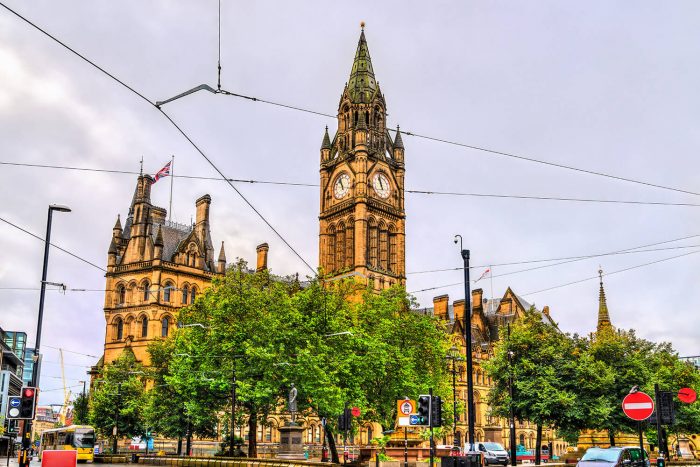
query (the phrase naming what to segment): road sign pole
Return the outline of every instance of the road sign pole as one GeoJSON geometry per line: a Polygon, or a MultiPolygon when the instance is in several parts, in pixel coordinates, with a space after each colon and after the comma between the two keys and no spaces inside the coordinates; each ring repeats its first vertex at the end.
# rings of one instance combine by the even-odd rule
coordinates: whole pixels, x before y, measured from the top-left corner
{"type": "Polygon", "coordinates": [[[408,449],[407,432],[407,428],[408,427],[404,426],[404,467],[408,467],[408,449]]]}
{"type": "Polygon", "coordinates": [[[639,443],[642,460],[643,464],[644,463],[644,459],[645,453],[643,444],[642,423],[641,421],[638,421],[638,429],[639,443]]]}
{"type": "MultiPolygon", "coordinates": [[[[430,426],[430,459],[429,466],[434,467],[434,450],[433,427],[432,418],[429,424],[430,426]]],[[[429,412],[432,416],[432,411],[433,391],[431,387],[429,390],[430,404],[430,408],[429,412]]]]}
{"type": "MultiPolygon", "coordinates": [[[[661,422],[660,403],[660,398],[659,385],[655,383],[654,388],[655,394],[656,416],[657,442],[659,457],[664,458],[664,449],[662,449],[662,443],[661,422]]],[[[658,460],[657,463],[658,466],[658,460]]]]}

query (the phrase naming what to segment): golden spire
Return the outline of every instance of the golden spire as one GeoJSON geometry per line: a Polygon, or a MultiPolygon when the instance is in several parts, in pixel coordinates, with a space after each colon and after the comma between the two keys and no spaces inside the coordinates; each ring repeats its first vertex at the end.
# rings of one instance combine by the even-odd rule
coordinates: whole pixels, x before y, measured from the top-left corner
{"type": "Polygon", "coordinates": [[[602,267],[598,270],[600,281],[599,302],[599,306],[597,328],[598,333],[605,327],[612,327],[606,301],[605,293],[603,283],[603,272],[602,267]]]}

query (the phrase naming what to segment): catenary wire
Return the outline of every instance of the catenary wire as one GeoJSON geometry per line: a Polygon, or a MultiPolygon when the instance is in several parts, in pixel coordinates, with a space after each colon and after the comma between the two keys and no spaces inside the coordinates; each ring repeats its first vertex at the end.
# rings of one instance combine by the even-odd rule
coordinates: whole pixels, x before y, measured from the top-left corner
{"type": "MultiPolygon", "coordinates": [[[[671,191],[700,196],[700,193],[682,189],[629,178],[606,173],[543,160],[507,152],[487,148],[422,134],[411,131],[401,132],[406,135],[483,152],[492,155],[501,156],[534,163],[607,178],[671,191]]],[[[79,57],[155,107],[161,108],[140,93],[58,39],[1,2],[0,5],[22,20],[79,57]]],[[[220,89],[217,93],[286,108],[298,111],[336,119],[335,115],[316,111],[297,106],[290,105],[220,89]]],[[[393,129],[387,129],[391,131],[398,131],[393,129]]]]}
{"type": "Polygon", "coordinates": [[[46,345],[43,346],[45,347],[57,350],[61,350],[64,352],[66,352],[83,356],[85,356],[93,358],[100,358],[94,355],[93,355],[66,349],[64,348],[57,347],[46,345]]]}
{"type": "Polygon", "coordinates": [[[234,190],[253,210],[263,221],[302,262],[310,269],[313,274],[317,272],[266,219],[240,191],[233,186],[218,168],[168,114],[163,111],[160,107],[130,86],[123,82],[91,60],[76,51],[40,27],[7,6],[0,1],[1,6],[37,30],[68,50],[118,83],[147,102],[158,110],[186,139],[196,150],[229,184],[234,190]]]}
{"type": "MultiPolygon", "coordinates": [[[[602,274],[604,276],[608,276],[644,267],[679,258],[695,254],[700,253],[700,249],[696,251],[690,252],[645,263],[602,274]]],[[[599,278],[599,276],[592,276],[586,278],[555,286],[523,294],[523,296],[536,294],[584,282],[599,278]]]]}
{"type": "MultiPolygon", "coordinates": [[[[79,260],[104,272],[108,272],[105,269],[63,248],[55,244],[50,242],[50,245],[67,254],[79,260]]],[[[0,216],[0,221],[4,222],[9,225],[23,232],[44,242],[45,242],[45,239],[15,224],[1,217],[0,216]]]]}
{"type": "MultiPolygon", "coordinates": [[[[513,199],[591,203],[621,204],[663,206],[694,207],[700,207],[699,203],[685,203],[671,202],[601,199],[527,195],[514,195],[483,193],[449,192],[430,190],[414,190],[406,189],[405,193],[424,195],[438,195],[513,199]]],[[[228,178],[185,175],[168,175],[177,178],[233,182],[234,183],[261,184],[319,188],[319,184],[296,182],[228,178]]],[[[141,173],[134,171],[88,168],[39,164],[35,164],[0,161],[0,165],[39,168],[71,170],[134,175],[138,175],[141,173]]]]}

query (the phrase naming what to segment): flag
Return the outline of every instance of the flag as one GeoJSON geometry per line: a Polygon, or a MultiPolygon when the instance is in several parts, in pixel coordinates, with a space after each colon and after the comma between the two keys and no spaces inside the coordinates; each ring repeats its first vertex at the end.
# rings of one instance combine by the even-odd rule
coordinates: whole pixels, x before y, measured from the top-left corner
{"type": "Polygon", "coordinates": [[[490,268],[487,268],[478,279],[474,281],[475,283],[479,281],[485,277],[490,273],[490,268]]]}
{"type": "Polygon", "coordinates": [[[170,161],[160,170],[156,173],[154,179],[154,183],[158,181],[161,178],[165,177],[170,176],[170,170],[172,161],[170,161]]]}

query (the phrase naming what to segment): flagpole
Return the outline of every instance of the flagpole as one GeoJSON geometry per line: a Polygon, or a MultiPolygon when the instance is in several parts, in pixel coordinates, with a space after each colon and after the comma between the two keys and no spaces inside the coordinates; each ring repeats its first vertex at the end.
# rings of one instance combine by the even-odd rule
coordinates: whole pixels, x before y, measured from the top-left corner
{"type": "Polygon", "coordinates": [[[172,195],[173,191],[174,173],[174,155],[172,155],[171,158],[171,164],[170,168],[171,174],[170,179],[171,179],[169,207],[169,212],[168,210],[169,217],[169,221],[172,221],[172,195]]]}
{"type": "Polygon", "coordinates": [[[491,286],[491,299],[495,298],[494,297],[493,292],[493,269],[492,265],[489,265],[490,284],[491,286]]]}

